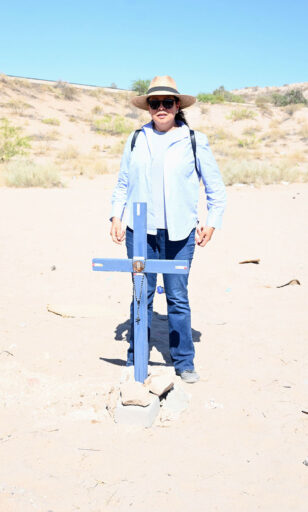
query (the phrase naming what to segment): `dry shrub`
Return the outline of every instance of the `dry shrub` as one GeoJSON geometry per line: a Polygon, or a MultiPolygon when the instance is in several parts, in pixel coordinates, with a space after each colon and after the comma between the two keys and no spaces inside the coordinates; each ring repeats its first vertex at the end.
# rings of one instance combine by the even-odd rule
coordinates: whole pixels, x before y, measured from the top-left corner
{"type": "Polygon", "coordinates": [[[10,187],[14,187],[18,188],[23,187],[41,187],[46,188],[62,186],[58,171],[53,165],[46,165],[42,166],[30,161],[21,161],[12,161],[2,166],[2,171],[6,185],[10,187]]]}
{"type": "Polygon", "coordinates": [[[286,133],[282,130],[279,128],[273,128],[271,131],[267,132],[266,132],[261,136],[261,140],[264,141],[271,142],[275,142],[286,138],[286,133]]]}
{"type": "Polygon", "coordinates": [[[28,80],[23,79],[19,78],[16,78],[12,80],[15,85],[18,85],[23,88],[29,89],[30,88],[32,89],[35,85],[37,86],[40,84],[34,84],[28,80]]]}
{"type": "Polygon", "coordinates": [[[26,111],[31,108],[35,108],[33,106],[25,102],[18,100],[11,100],[11,101],[5,104],[4,106],[10,109],[12,113],[17,115],[24,116],[26,111]]]}
{"type": "Polygon", "coordinates": [[[43,133],[33,134],[29,137],[31,140],[44,141],[55,141],[59,139],[60,133],[56,130],[50,130],[49,132],[43,133]]]}
{"type": "Polygon", "coordinates": [[[255,103],[262,113],[263,114],[267,115],[271,115],[272,113],[272,109],[271,111],[270,104],[271,98],[268,96],[264,96],[257,96],[256,100],[255,98],[255,103]]]}
{"type": "Polygon", "coordinates": [[[215,129],[209,136],[214,143],[220,141],[224,140],[228,141],[232,141],[234,138],[234,137],[232,133],[227,131],[222,128],[217,128],[219,129],[215,129]]]}
{"type": "Polygon", "coordinates": [[[103,114],[103,110],[101,105],[96,105],[96,106],[92,108],[91,113],[94,115],[101,115],[103,114]]]}
{"type": "Polygon", "coordinates": [[[306,161],[306,157],[303,151],[298,151],[295,151],[289,154],[285,157],[289,165],[295,165],[306,161]]]}
{"type": "Polygon", "coordinates": [[[302,139],[306,142],[308,138],[308,123],[304,123],[302,127],[300,129],[298,133],[302,139]]]}
{"type": "Polygon", "coordinates": [[[254,126],[248,127],[243,130],[242,134],[246,136],[255,136],[255,133],[258,132],[262,131],[262,128],[259,126],[258,125],[254,126]]]}
{"type": "Polygon", "coordinates": [[[122,154],[124,149],[124,146],[126,141],[127,140],[123,139],[113,144],[108,152],[112,155],[118,156],[122,154]]]}
{"type": "Polygon", "coordinates": [[[220,144],[215,146],[215,151],[214,149],[216,159],[219,161],[222,159],[227,158],[231,159],[230,158],[234,159],[238,158],[242,158],[242,152],[243,150],[238,148],[238,145],[235,149],[233,146],[225,144],[220,144]]]}
{"type": "Polygon", "coordinates": [[[252,184],[260,185],[267,184],[279,183],[283,181],[292,182],[308,182],[308,166],[289,165],[289,161],[286,161],[275,163],[269,160],[268,161],[246,160],[229,160],[224,162],[220,165],[225,184],[230,185],[237,183],[252,184]]]}
{"type": "Polygon", "coordinates": [[[88,95],[96,98],[100,98],[105,92],[103,88],[99,87],[91,89],[84,89],[85,94],[89,94],[88,95]]]}
{"type": "Polygon", "coordinates": [[[199,108],[202,114],[207,114],[209,110],[209,108],[210,107],[206,106],[206,104],[202,103],[198,103],[199,108]]]}
{"type": "MultiPolygon", "coordinates": [[[[246,157],[245,151],[245,148],[241,148],[240,149],[238,145],[228,144],[224,141],[220,143],[219,143],[214,146],[214,154],[218,161],[225,158],[231,159],[244,158],[246,157]]],[[[247,152],[247,158],[251,157],[250,156],[248,150],[247,152]]]]}
{"type": "Polygon", "coordinates": [[[71,160],[76,159],[79,155],[79,153],[76,147],[72,145],[68,145],[68,146],[60,151],[57,156],[62,160],[71,160]]]}
{"type": "Polygon", "coordinates": [[[239,139],[238,139],[237,143],[239,147],[244,148],[248,148],[252,149],[255,148],[260,141],[253,135],[253,136],[245,138],[239,139]]]}
{"type": "Polygon", "coordinates": [[[87,155],[80,155],[76,160],[75,158],[74,163],[70,169],[67,169],[78,173],[80,175],[92,178],[96,175],[108,174],[109,170],[109,167],[106,161],[100,158],[98,158],[96,154],[91,153],[87,155]]]}
{"type": "Polygon", "coordinates": [[[285,112],[291,117],[292,117],[294,113],[300,110],[305,107],[306,107],[306,105],[301,103],[296,103],[298,104],[292,104],[288,105],[283,108],[284,112],[285,112]]]}
{"type": "Polygon", "coordinates": [[[137,108],[130,108],[130,111],[124,115],[126,116],[124,117],[131,119],[139,119],[140,115],[140,114],[137,108]]]}
{"type": "Polygon", "coordinates": [[[54,86],[47,84],[40,84],[40,88],[42,92],[49,92],[54,93],[55,91],[55,90],[54,86]]]}
{"type": "Polygon", "coordinates": [[[77,99],[77,98],[79,94],[79,90],[77,87],[69,85],[67,83],[60,81],[58,81],[55,87],[60,90],[60,95],[57,96],[71,101],[77,99]]]}
{"type": "Polygon", "coordinates": [[[46,155],[51,149],[50,144],[47,142],[41,141],[43,142],[38,142],[35,146],[33,154],[37,156],[39,156],[46,155]]]}
{"type": "Polygon", "coordinates": [[[281,121],[277,119],[272,119],[270,122],[269,127],[272,129],[276,129],[280,127],[281,125],[281,121]]]}
{"type": "Polygon", "coordinates": [[[0,76],[0,82],[5,83],[5,84],[8,83],[8,78],[5,74],[1,73],[0,76]]]}

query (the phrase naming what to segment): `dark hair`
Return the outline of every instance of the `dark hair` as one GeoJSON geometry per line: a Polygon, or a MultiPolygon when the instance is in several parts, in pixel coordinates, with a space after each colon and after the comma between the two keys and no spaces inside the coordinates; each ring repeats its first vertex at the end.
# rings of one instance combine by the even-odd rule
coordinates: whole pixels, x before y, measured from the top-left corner
{"type": "MultiPolygon", "coordinates": [[[[179,110],[176,114],[175,117],[175,121],[178,122],[176,123],[181,122],[188,126],[188,123],[185,117],[185,115],[182,109],[180,107],[179,110]]],[[[175,101],[178,102],[179,102],[179,98],[174,96],[175,101]]]]}
{"type": "Polygon", "coordinates": [[[178,109],[180,110],[176,113],[175,117],[175,121],[177,122],[181,122],[188,126],[188,123],[185,117],[185,115],[183,111],[184,110],[178,109]]]}

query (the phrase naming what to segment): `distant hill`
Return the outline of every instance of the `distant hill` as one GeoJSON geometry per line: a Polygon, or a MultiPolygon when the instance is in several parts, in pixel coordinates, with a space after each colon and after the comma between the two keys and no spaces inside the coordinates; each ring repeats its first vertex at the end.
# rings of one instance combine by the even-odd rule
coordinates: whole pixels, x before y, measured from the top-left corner
{"type": "MultiPolygon", "coordinates": [[[[3,122],[19,129],[20,136],[27,137],[29,147],[25,156],[14,156],[11,164],[0,163],[0,180],[4,183],[8,165],[15,167],[14,162],[28,160],[28,165],[42,166],[51,165],[65,180],[82,175],[94,178],[95,174],[114,173],[118,171],[125,142],[130,132],[148,122],[149,114],[136,108],[129,102],[134,92],[117,89],[13,77],[0,75],[0,151],[3,122]]],[[[211,104],[198,102],[185,112],[191,127],[207,134],[213,152],[222,170],[227,185],[239,181],[248,183],[303,180],[307,180],[308,148],[308,107],[302,104],[277,107],[270,103],[271,93],[283,94],[291,89],[299,89],[308,97],[308,82],[280,87],[248,88],[233,90],[234,94],[243,96],[245,103],[229,103],[211,104]]]]}
{"type": "Polygon", "coordinates": [[[278,87],[273,86],[269,87],[257,87],[259,86],[234,89],[232,92],[235,94],[241,95],[245,97],[247,101],[254,101],[257,96],[269,95],[275,93],[284,94],[293,89],[297,89],[301,90],[306,99],[308,100],[308,82],[300,82],[298,83],[288,84],[278,87]]]}

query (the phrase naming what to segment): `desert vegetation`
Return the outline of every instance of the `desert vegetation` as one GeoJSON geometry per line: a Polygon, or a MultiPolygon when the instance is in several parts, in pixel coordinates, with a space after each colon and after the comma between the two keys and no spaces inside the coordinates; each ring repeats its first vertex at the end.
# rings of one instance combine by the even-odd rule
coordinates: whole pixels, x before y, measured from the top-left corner
{"type": "Polygon", "coordinates": [[[199,102],[215,104],[218,103],[230,102],[237,103],[242,103],[244,102],[244,98],[242,96],[233,94],[225,89],[224,86],[220,86],[217,90],[216,88],[212,93],[200,93],[196,96],[199,102]]]}
{"type": "Polygon", "coordinates": [[[17,155],[22,155],[26,154],[26,150],[30,147],[29,137],[23,137],[20,132],[22,128],[14,126],[5,118],[2,118],[0,125],[0,161],[4,162],[9,160],[17,155]]]}
{"type": "Polygon", "coordinates": [[[149,88],[150,82],[150,80],[146,80],[138,79],[139,80],[135,80],[132,84],[132,91],[136,92],[139,95],[146,94],[146,93],[149,88]]]}
{"type": "MultiPolygon", "coordinates": [[[[61,82],[49,83],[13,78],[0,75],[0,183],[10,186],[63,186],[73,177],[81,176],[93,179],[96,175],[117,172],[127,135],[150,120],[147,113],[134,107],[129,101],[133,94],[143,94],[148,89],[149,80],[137,80],[133,85],[133,91],[95,87],[79,87],[61,82]]],[[[226,184],[231,185],[235,183],[262,184],[308,180],[308,154],[307,150],[308,130],[308,84],[286,86],[282,88],[251,88],[234,91],[228,91],[222,86],[208,94],[201,93],[196,104],[185,112],[191,128],[204,132],[208,137],[211,148],[224,176],[226,184]]]]}

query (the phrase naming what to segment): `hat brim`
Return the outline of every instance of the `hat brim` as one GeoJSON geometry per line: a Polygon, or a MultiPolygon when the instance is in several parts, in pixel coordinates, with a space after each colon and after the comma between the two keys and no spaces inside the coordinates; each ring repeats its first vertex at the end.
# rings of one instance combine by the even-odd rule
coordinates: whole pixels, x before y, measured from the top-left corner
{"type": "Polygon", "coordinates": [[[180,108],[183,109],[188,107],[192,105],[196,102],[196,98],[193,96],[180,94],[170,93],[170,91],[165,91],[164,89],[154,92],[148,95],[136,96],[131,99],[132,104],[138,108],[148,111],[148,107],[147,98],[151,96],[160,96],[164,95],[169,96],[173,96],[179,98],[180,104],[180,108]]]}

